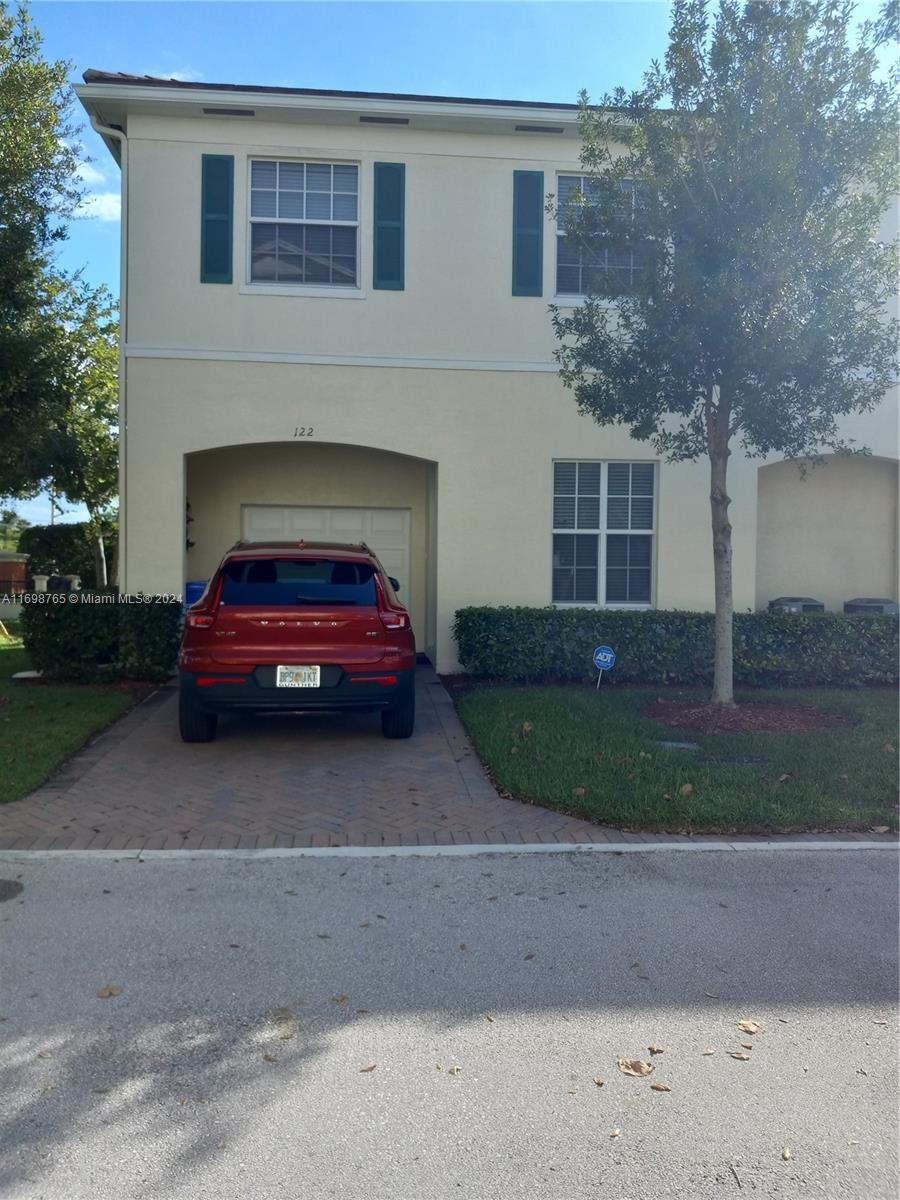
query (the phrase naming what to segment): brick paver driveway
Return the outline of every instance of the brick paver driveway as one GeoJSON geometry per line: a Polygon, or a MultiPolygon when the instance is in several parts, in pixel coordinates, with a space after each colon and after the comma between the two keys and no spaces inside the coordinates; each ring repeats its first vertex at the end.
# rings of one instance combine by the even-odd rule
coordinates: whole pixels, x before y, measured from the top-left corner
{"type": "Polygon", "coordinates": [[[378,715],[221,719],[218,739],[210,744],[184,745],[177,733],[177,696],[173,687],[157,693],[85,749],[29,798],[0,808],[0,849],[191,849],[349,845],[409,845],[607,841],[610,832],[548,810],[501,799],[486,778],[441,683],[428,667],[418,671],[418,717],[416,734],[408,742],[383,739],[378,715]]]}

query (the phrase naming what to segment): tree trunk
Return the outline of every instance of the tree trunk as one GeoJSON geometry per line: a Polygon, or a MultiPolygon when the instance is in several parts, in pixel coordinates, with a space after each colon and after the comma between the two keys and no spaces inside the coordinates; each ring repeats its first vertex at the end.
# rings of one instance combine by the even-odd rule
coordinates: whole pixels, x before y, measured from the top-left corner
{"type": "Polygon", "coordinates": [[[119,538],[118,534],[113,544],[112,559],[111,567],[109,571],[109,582],[112,587],[118,588],[119,570],[119,538]]]}
{"type": "Polygon", "coordinates": [[[729,452],[726,440],[718,435],[710,439],[711,489],[710,493],[714,562],[715,623],[714,677],[711,701],[715,704],[730,707],[735,705],[733,690],[733,606],[731,525],[728,514],[730,499],[727,493],[727,467],[729,452]]]}
{"type": "Polygon", "coordinates": [[[108,584],[107,565],[104,540],[102,529],[98,529],[94,536],[94,559],[96,583],[97,587],[105,588],[108,584]]]}

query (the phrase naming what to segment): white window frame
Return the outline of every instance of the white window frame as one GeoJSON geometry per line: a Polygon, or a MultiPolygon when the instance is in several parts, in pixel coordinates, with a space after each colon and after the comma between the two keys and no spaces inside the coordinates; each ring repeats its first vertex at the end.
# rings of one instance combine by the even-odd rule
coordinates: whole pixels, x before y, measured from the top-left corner
{"type": "MultiPolygon", "coordinates": [[[[641,611],[652,609],[656,604],[656,569],[658,549],[658,513],[659,467],[658,460],[637,459],[632,457],[613,459],[592,459],[580,457],[561,457],[552,459],[550,473],[551,532],[550,543],[550,603],[555,608],[617,609],[641,611]],[[580,535],[598,536],[598,582],[596,602],[574,601],[557,601],[553,599],[553,540],[555,535],[580,535]],[[599,529],[580,528],[576,525],[571,528],[557,528],[553,519],[555,491],[554,474],[557,463],[589,463],[600,465],[599,529]],[[650,600],[645,602],[621,601],[609,602],[605,600],[606,592],[607,538],[611,535],[647,536],[652,537],[650,567],[650,600]],[[610,530],[607,525],[608,495],[608,467],[620,463],[653,466],[653,494],[652,525],[650,529],[614,528],[610,530]]],[[[577,519],[577,495],[576,491],[576,523],[577,519]]]]}
{"type": "MultiPolygon", "coordinates": [[[[558,303],[558,307],[577,307],[583,304],[587,298],[587,293],[558,292],[559,254],[560,239],[566,236],[565,229],[559,230],[559,205],[553,217],[555,233],[555,253],[553,265],[554,293],[554,301],[558,303]]],[[[558,170],[556,174],[556,195],[558,199],[560,188],[559,181],[562,177],[584,179],[590,178],[587,173],[569,170],[558,170]]],[[[611,296],[602,299],[600,303],[604,308],[617,308],[618,298],[611,296]]],[[[632,180],[632,209],[634,209],[635,199],[634,184],[632,180]]],[[[633,259],[632,258],[632,275],[634,271],[633,259]]]]}
{"type": "Polygon", "coordinates": [[[278,296],[303,296],[323,298],[363,299],[366,293],[361,284],[363,269],[360,231],[363,223],[362,166],[361,161],[330,157],[273,155],[264,153],[251,153],[246,158],[246,213],[245,282],[239,293],[278,296]],[[252,280],[252,240],[251,229],[253,224],[327,225],[356,228],[356,251],[357,282],[355,287],[338,284],[270,282],[252,280]],[[252,170],[254,162],[296,163],[332,166],[352,166],[357,168],[357,217],[355,221],[313,220],[290,218],[265,218],[252,216],[252,170]]]}

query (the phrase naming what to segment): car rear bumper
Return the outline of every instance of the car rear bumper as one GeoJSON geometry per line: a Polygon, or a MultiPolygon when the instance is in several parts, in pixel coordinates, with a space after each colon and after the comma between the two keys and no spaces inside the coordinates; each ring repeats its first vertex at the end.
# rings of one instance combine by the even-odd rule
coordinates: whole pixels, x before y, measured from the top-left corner
{"type": "Polygon", "coordinates": [[[336,711],[347,710],[368,711],[385,709],[403,702],[415,688],[415,670],[346,671],[339,667],[323,672],[322,686],[306,688],[274,686],[274,668],[258,668],[246,677],[241,672],[179,672],[180,689],[201,709],[211,712],[244,711],[336,711]]]}

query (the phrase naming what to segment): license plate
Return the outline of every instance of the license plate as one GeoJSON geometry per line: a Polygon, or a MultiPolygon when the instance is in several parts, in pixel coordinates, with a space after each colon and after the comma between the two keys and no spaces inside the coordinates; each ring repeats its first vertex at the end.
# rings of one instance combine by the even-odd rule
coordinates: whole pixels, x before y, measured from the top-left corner
{"type": "Polygon", "coordinates": [[[276,687],[320,687],[320,669],[319,665],[309,666],[298,666],[278,665],[276,675],[276,687]]]}

